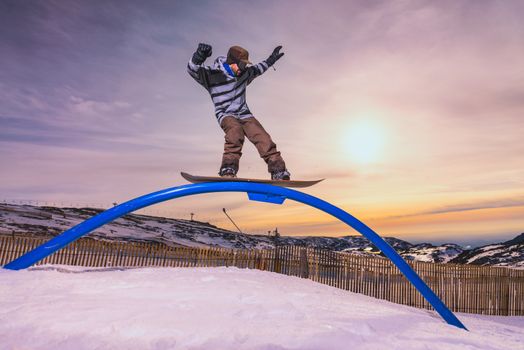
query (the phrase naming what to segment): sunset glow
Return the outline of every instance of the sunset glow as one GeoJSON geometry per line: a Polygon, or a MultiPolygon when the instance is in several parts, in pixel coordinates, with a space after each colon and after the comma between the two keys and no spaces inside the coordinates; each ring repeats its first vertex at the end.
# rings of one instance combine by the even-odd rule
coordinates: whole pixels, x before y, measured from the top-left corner
{"type": "Polygon", "coordinates": [[[382,160],[384,153],[384,149],[386,146],[385,131],[379,123],[373,120],[362,119],[353,122],[349,125],[343,141],[345,149],[350,157],[351,160],[362,164],[376,162],[382,160]]]}

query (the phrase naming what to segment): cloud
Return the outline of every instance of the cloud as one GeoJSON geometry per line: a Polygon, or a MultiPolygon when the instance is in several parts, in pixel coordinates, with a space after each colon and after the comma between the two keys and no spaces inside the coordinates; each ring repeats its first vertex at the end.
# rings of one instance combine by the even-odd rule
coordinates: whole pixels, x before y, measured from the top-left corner
{"type": "Polygon", "coordinates": [[[0,116],[0,124],[2,127],[0,130],[0,142],[7,143],[18,143],[39,146],[49,146],[73,149],[105,150],[109,149],[113,152],[117,150],[128,152],[142,151],[146,149],[151,150],[161,150],[167,148],[160,145],[148,144],[136,138],[133,143],[131,135],[126,135],[119,130],[99,128],[78,127],[65,124],[57,124],[42,120],[38,120],[27,118],[0,116]]]}
{"type": "Polygon", "coordinates": [[[521,197],[509,198],[489,201],[485,201],[473,203],[466,203],[457,205],[453,205],[445,206],[425,211],[418,212],[410,214],[386,217],[380,219],[399,219],[417,217],[423,216],[445,214],[452,213],[473,211],[489,209],[498,209],[505,208],[520,207],[524,206],[524,196],[521,197]]]}
{"type": "Polygon", "coordinates": [[[115,113],[133,107],[130,103],[122,101],[116,101],[106,102],[100,101],[90,100],[75,96],[71,96],[70,99],[72,112],[76,113],[80,113],[84,115],[93,115],[115,113]]]}

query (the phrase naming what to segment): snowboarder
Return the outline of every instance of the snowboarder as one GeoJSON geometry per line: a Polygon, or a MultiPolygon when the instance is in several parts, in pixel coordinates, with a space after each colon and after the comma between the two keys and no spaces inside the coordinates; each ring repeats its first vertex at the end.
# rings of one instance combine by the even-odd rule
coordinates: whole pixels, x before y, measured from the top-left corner
{"type": "Polygon", "coordinates": [[[209,92],[215,107],[215,115],[219,124],[225,133],[225,141],[223,157],[219,173],[220,177],[236,177],[239,167],[239,162],[245,137],[253,143],[266,163],[272,180],[290,180],[290,174],[287,169],[284,161],[274,142],[257,119],[253,115],[246,104],[246,88],[254,79],[262,74],[285,54],[280,51],[283,46],[278,46],[266,60],[254,65],[249,60],[249,54],[247,50],[239,46],[232,46],[229,50],[226,57],[220,56],[215,59],[213,66],[203,66],[204,61],[212,55],[212,46],[200,42],[196,51],[188,63],[187,70],[190,75],[209,92]]]}

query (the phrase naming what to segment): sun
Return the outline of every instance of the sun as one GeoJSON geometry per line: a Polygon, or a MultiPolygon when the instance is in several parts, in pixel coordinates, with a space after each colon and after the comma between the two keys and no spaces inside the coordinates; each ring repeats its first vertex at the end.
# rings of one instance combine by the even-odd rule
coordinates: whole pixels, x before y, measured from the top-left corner
{"type": "Polygon", "coordinates": [[[384,153],[386,135],[384,126],[378,120],[363,118],[354,121],[349,124],[344,135],[343,143],[345,149],[352,161],[364,164],[380,161],[383,157],[384,153]]]}

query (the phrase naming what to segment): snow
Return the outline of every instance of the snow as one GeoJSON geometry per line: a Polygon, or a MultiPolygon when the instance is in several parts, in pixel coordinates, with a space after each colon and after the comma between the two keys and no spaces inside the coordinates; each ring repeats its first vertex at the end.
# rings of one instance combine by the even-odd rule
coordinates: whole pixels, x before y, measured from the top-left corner
{"type": "MultiPolygon", "coordinates": [[[[171,245],[179,245],[193,247],[199,247],[218,246],[228,248],[254,248],[262,249],[272,247],[271,240],[268,236],[252,236],[242,235],[201,222],[148,216],[144,215],[133,214],[122,217],[94,230],[89,236],[93,238],[103,239],[155,241],[171,245]]],[[[38,234],[49,233],[56,235],[69,229],[100,212],[102,210],[89,208],[61,208],[12,205],[0,203],[0,233],[11,233],[15,232],[23,234],[32,233],[38,234]]]]}
{"type": "Polygon", "coordinates": [[[7,349],[255,349],[259,350],[298,349],[524,349],[524,317],[500,317],[458,314],[459,319],[469,328],[469,332],[448,325],[434,312],[395,304],[327,286],[305,279],[255,270],[231,268],[150,268],[131,269],[70,267],[48,265],[19,271],[0,270],[0,349],[7,349]]]}
{"type": "MultiPolygon", "coordinates": [[[[475,255],[469,259],[467,261],[468,264],[487,257],[491,257],[497,255],[503,254],[507,252],[508,248],[502,244],[498,245],[489,245],[481,248],[478,250],[483,252],[475,255]]],[[[521,253],[517,252],[519,254],[516,256],[520,256],[521,253]]]]}

